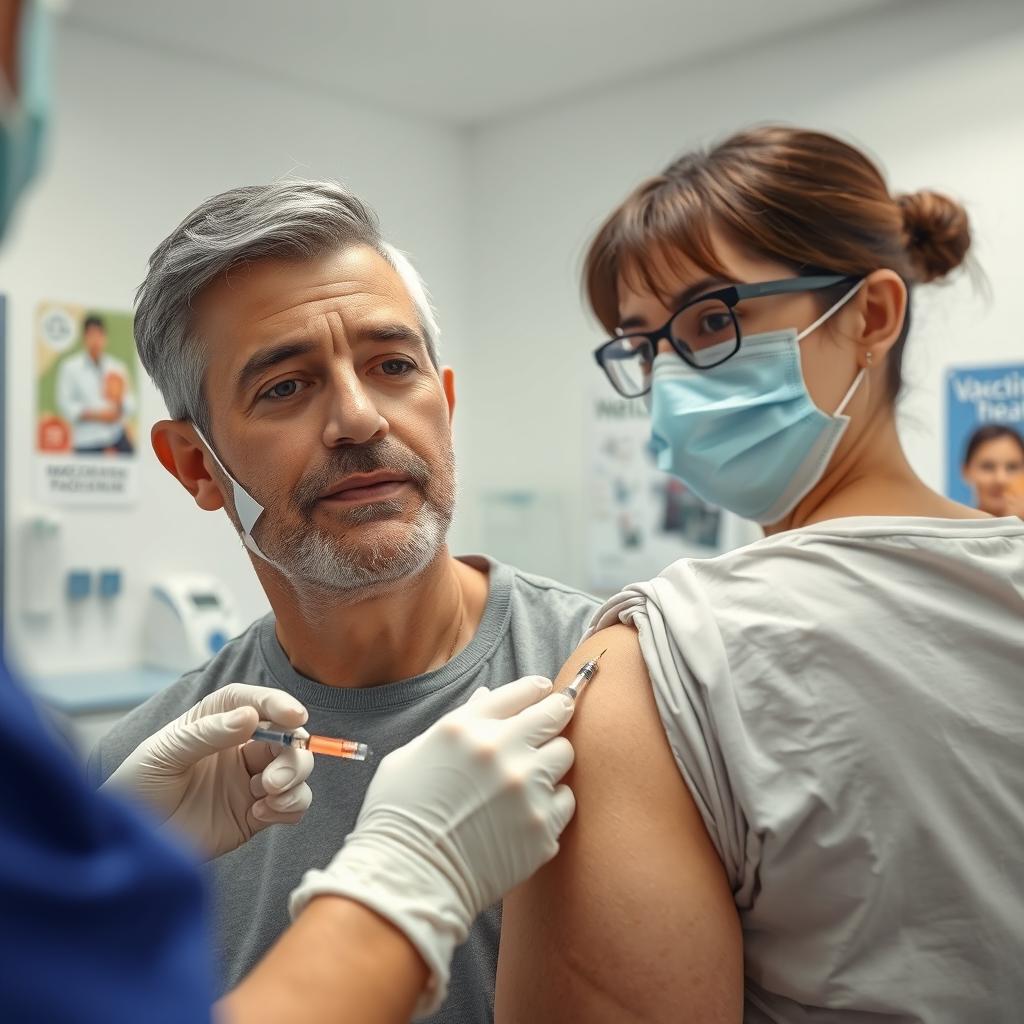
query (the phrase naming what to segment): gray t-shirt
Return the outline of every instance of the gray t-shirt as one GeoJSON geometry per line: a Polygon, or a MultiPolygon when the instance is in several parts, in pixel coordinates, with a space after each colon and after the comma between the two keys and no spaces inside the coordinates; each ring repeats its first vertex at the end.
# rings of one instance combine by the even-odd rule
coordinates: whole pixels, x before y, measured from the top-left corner
{"type": "MultiPolygon", "coordinates": [[[[293,670],[276,638],[272,614],[256,622],[205,665],[186,676],[127,715],[99,744],[90,763],[95,780],[105,780],[139,742],[221,686],[233,681],[278,687],[294,695],[309,709],[309,731],[368,742],[374,754],[365,764],[319,757],[311,779],[313,806],[299,825],[271,827],[209,866],[215,907],[216,933],[224,989],[231,988],[256,964],[288,924],[286,898],[306,869],[327,864],[354,825],[373,771],[383,756],[414,738],[481,685],[495,687],[530,673],[554,677],[576,646],[599,603],[582,592],[473,555],[461,560],[489,572],[489,597],[473,641],[441,669],[407,680],[365,688],[332,687],[304,678],[293,670]]],[[[449,998],[431,1022],[450,1024],[475,1024],[492,1020],[500,918],[498,906],[479,917],[466,943],[455,952],[449,998]]]]}

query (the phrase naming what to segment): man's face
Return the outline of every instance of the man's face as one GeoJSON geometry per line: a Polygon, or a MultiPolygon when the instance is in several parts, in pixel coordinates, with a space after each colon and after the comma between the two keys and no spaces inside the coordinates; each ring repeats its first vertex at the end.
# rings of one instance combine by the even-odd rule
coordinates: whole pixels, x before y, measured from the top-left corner
{"type": "MultiPolygon", "coordinates": [[[[451,401],[430,358],[414,304],[394,269],[370,247],[358,246],[309,262],[266,261],[245,267],[205,290],[198,303],[198,326],[208,352],[205,392],[211,415],[214,447],[238,481],[266,510],[252,532],[261,549],[293,581],[341,591],[357,591],[407,578],[427,566],[440,550],[454,510],[455,485],[451,435],[451,401]]],[[[221,486],[232,510],[230,485],[221,486]]]]}
{"type": "Polygon", "coordinates": [[[105,329],[96,325],[91,325],[84,331],[84,346],[88,354],[93,360],[98,362],[105,350],[107,339],[105,329]]]}

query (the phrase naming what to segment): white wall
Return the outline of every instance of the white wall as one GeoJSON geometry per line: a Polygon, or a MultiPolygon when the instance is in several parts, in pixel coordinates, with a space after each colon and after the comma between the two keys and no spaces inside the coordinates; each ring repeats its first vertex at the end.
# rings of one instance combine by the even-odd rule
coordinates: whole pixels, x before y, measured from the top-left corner
{"type": "MultiPolygon", "coordinates": [[[[1024,266],[1024,4],[896,3],[882,13],[762,46],[476,130],[472,139],[471,343],[463,355],[461,416],[473,425],[461,448],[464,506],[471,513],[481,490],[540,488],[561,496],[567,511],[560,563],[545,567],[550,574],[586,586],[584,531],[586,382],[599,372],[589,353],[602,338],[580,301],[579,270],[585,244],[599,223],[634,185],[684,150],[757,121],[782,120],[838,132],[867,147],[880,158],[897,190],[937,187],[966,200],[975,227],[977,257],[990,277],[994,298],[990,306],[973,294],[969,282],[919,291],[917,328],[909,347],[903,437],[914,466],[934,487],[943,485],[941,375],[946,362],[993,362],[1024,357],[1019,304],[1024,266]]],[[[466,519],[473,542],[480,536],[479,521],[466,519]]]]}
{"type": "MultiPolygon", "coordinates": [[[[454,130],[422,119],[407,119],[232,71],[140,49],[74,29],[64,29],[60,41],[57,122],[48,173],[22,210],[0,261],[0,291],[9,295],[8,344],[8,633],[13,657],[33,674],[129,666],[138,659],[141,612],[147,581],[165,571],[209,570],[224,579],[238,601],[244,622],[262,613],[267,603],[225,517],[200,512],[144,445],[142,500],[132,509],[72,510],[62,513],[64,550],[75,554],[67,563],[86,568],[122,566],[128,588],[108,617],[92,598],[75,618],[65,612],[43,627],[32,627],[19,612],[18,528],[32,502],[31,450],[34,418],[32,327],[35,304],[45,298],[78,302],[91,307],[129,309],[152,247],[200,200],[225,188],[294,173],[342,178],[380,211],[387,236],[414,255],[440,306],[445,334],[454,340],[463,334],[466,140],[454,130]]],[[[148,381],[139,418],[144,431],[164,410],[148,381]]]]}
{"type": "MultiPolygon", "coordinates": [[[[261,613],[265,602],[231,528],[222,517],[200,513],[146,451],[143,499],[135,509],[65,513],[64,544],[82,566],[122,565],[129,590],[108,622],[92,600],[78,622],[63,614],[47,629],[33,631],[18,613],[17,527],[31,501],[32,313],[43,297],[127,309],[151,248],[198,200],[223,188],[293,172],[343,177],[380,210],[387,234],[414,254],[435,295],[445,333],[445,356],[456,366],[459,391],[457,426],[462,498],[452,546],[463,551],[482,546],[480,495],[489,490],[542,490],[565,508],[558,538],[536,538],[544,557],[531,567],[585,586],[586,400],[597,370],[589,353],[601,337],[579,302],[578,274],[582,249],[598,223],[635,183],[686,148],[758,120],[783,119],[841,132],[880,155],[896,188],[939,187],[965,199],[975,222],[978,258],[992,281],[993,303],[974,296],[968,283],[921,291],[917,327],[909,352],[904,434],[911,459],[927,480],[942,486],[940,376],[946,363],[1019,359],[1023,354],[1016,304],[1024,264],[1017,240],[1024,236],[1024,6],[979,0],[973,4],[896,2],[882,13],[756,48],[463,132],[133,47],[72,30],[62,37],[56,143],[47,177],[27,204],[0,261],[0,290],[10,295],[8,380],[9,508],[8,627],[14,652],[34,673],[130,665],[138,656],[139,619],[146,581],[165,570],[204,569],[221,575],[238,598],[244,620],[261,613]]],[[[147,389],[140,419],[146,426],[163,413],[159,397],[147,389]]]]}

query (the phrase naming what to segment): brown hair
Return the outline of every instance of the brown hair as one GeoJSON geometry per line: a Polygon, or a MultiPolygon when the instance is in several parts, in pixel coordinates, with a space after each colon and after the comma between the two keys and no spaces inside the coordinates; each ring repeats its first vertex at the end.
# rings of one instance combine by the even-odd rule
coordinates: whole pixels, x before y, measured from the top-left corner
{"type": "MultiPolygon", "coordinates": [[[[655,280],[650,258],[657,252],[671,263],[673,255],[684,255],[710,274],[725,275],[711,244],[710,228],[717,224],[754,253],[791,265],[795,273],[838,273],[861,276],[883,267],[896,271],[909,287],[943,277],[963,262],[971,241],[966,211],[955,201],[931,190],[893,197],[878,167],[858,149],[828,134],[784,126],[760,126],[738,133],[710,150],[689,153],[672,162],[661,174],[641,183],[602,225],[590,246],[585,260],[584,287],[591,306],[604,327],[612,332],[618,321],[618,286],[620,277],[663,295],[671,289],[669,283],[655,280]]],[[[903,348],[910,324],[910,305],[899,338],[889,355],[889,381],[894,399],[901,388],[903,348]]]]}
{"type": "Polygon", "coordinates": [[[991,441],[1003,438],[1008,438],[1016,442],[1024,456],[1024,439],[1018,431],[1006,424],[999,424],[989,423],[981,426],[974,431],[968,440],[963,459],[964,467],[968,466],[981,446],[991,441]]]}

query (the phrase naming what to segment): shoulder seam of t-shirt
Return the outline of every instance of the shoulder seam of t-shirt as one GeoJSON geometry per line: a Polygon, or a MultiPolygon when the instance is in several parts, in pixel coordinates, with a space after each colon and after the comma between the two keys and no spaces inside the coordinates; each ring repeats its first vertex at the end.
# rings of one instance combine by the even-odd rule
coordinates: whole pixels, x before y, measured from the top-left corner
{"type": "Polygon", "coordinates": [[[513,567],[509,567],[516,578],[534,589],[546,591],[555,591],[572,596],[579,597],[596,604],[602,603],[597,597],[582,590],[549,578],[536,575],[513,567]]]}
{"type": "Polygon", "coordinates": [[[841,544],[870,538],[897,543],[914,539],[959,545],[1002,538],[1008,541],[1024,540],[1024,521],[1016,521],[1009,517],[987,520],[952,520],[917,517],[846,517],[785,531],[709,557],[681,557],[661,571],[660,577],[670,568],[685,565],[699,575],[701,569],[712,572],[717,565],[728,565],[746,556],[755,557],[758,552],[774,550],[797,550],[804,546],[819,543],[841,544]]]}
{"type": "Polygon", "coordinates": [[[520,569],[507,563],[500,562],[490,556],[483,554],[471,553],[455,557],[461,560],[479,560],[486,563],[491,568],[499,567],[535,589],[542,590],[552,590],[583,598],[597,604],[601,603],[600,599],[580,589],[551,578],[520,569]]]}
{"type": "Polygon", "coordinates": [[[979,537],[1016,536],[1024,537],[1024,521],[1008,517],[988,519],[942,519],[922,517],[866,517],[846,517],[814,524],[782,533],[765,541],[796,539],[805,536],[828,536],[843,537],[873,535],[878,536],[924,536],[942,539],[971,539],[979,537]]]}
{"type": "Polygon", "coordinates": [[[681,561],[700,563],[731,559],[746,552],[775,547],[792,547],[816,541],[841,541],[869,537],[892,539],[917,537],[939,541],[960,542],[983,540],[1001,537],[1024,540],[1024,521],[1013,522],[1006,518],[987,520],[947,520],[919,517],[846,517],[789,530],[705,559],[685,558],[681,561]]]}

